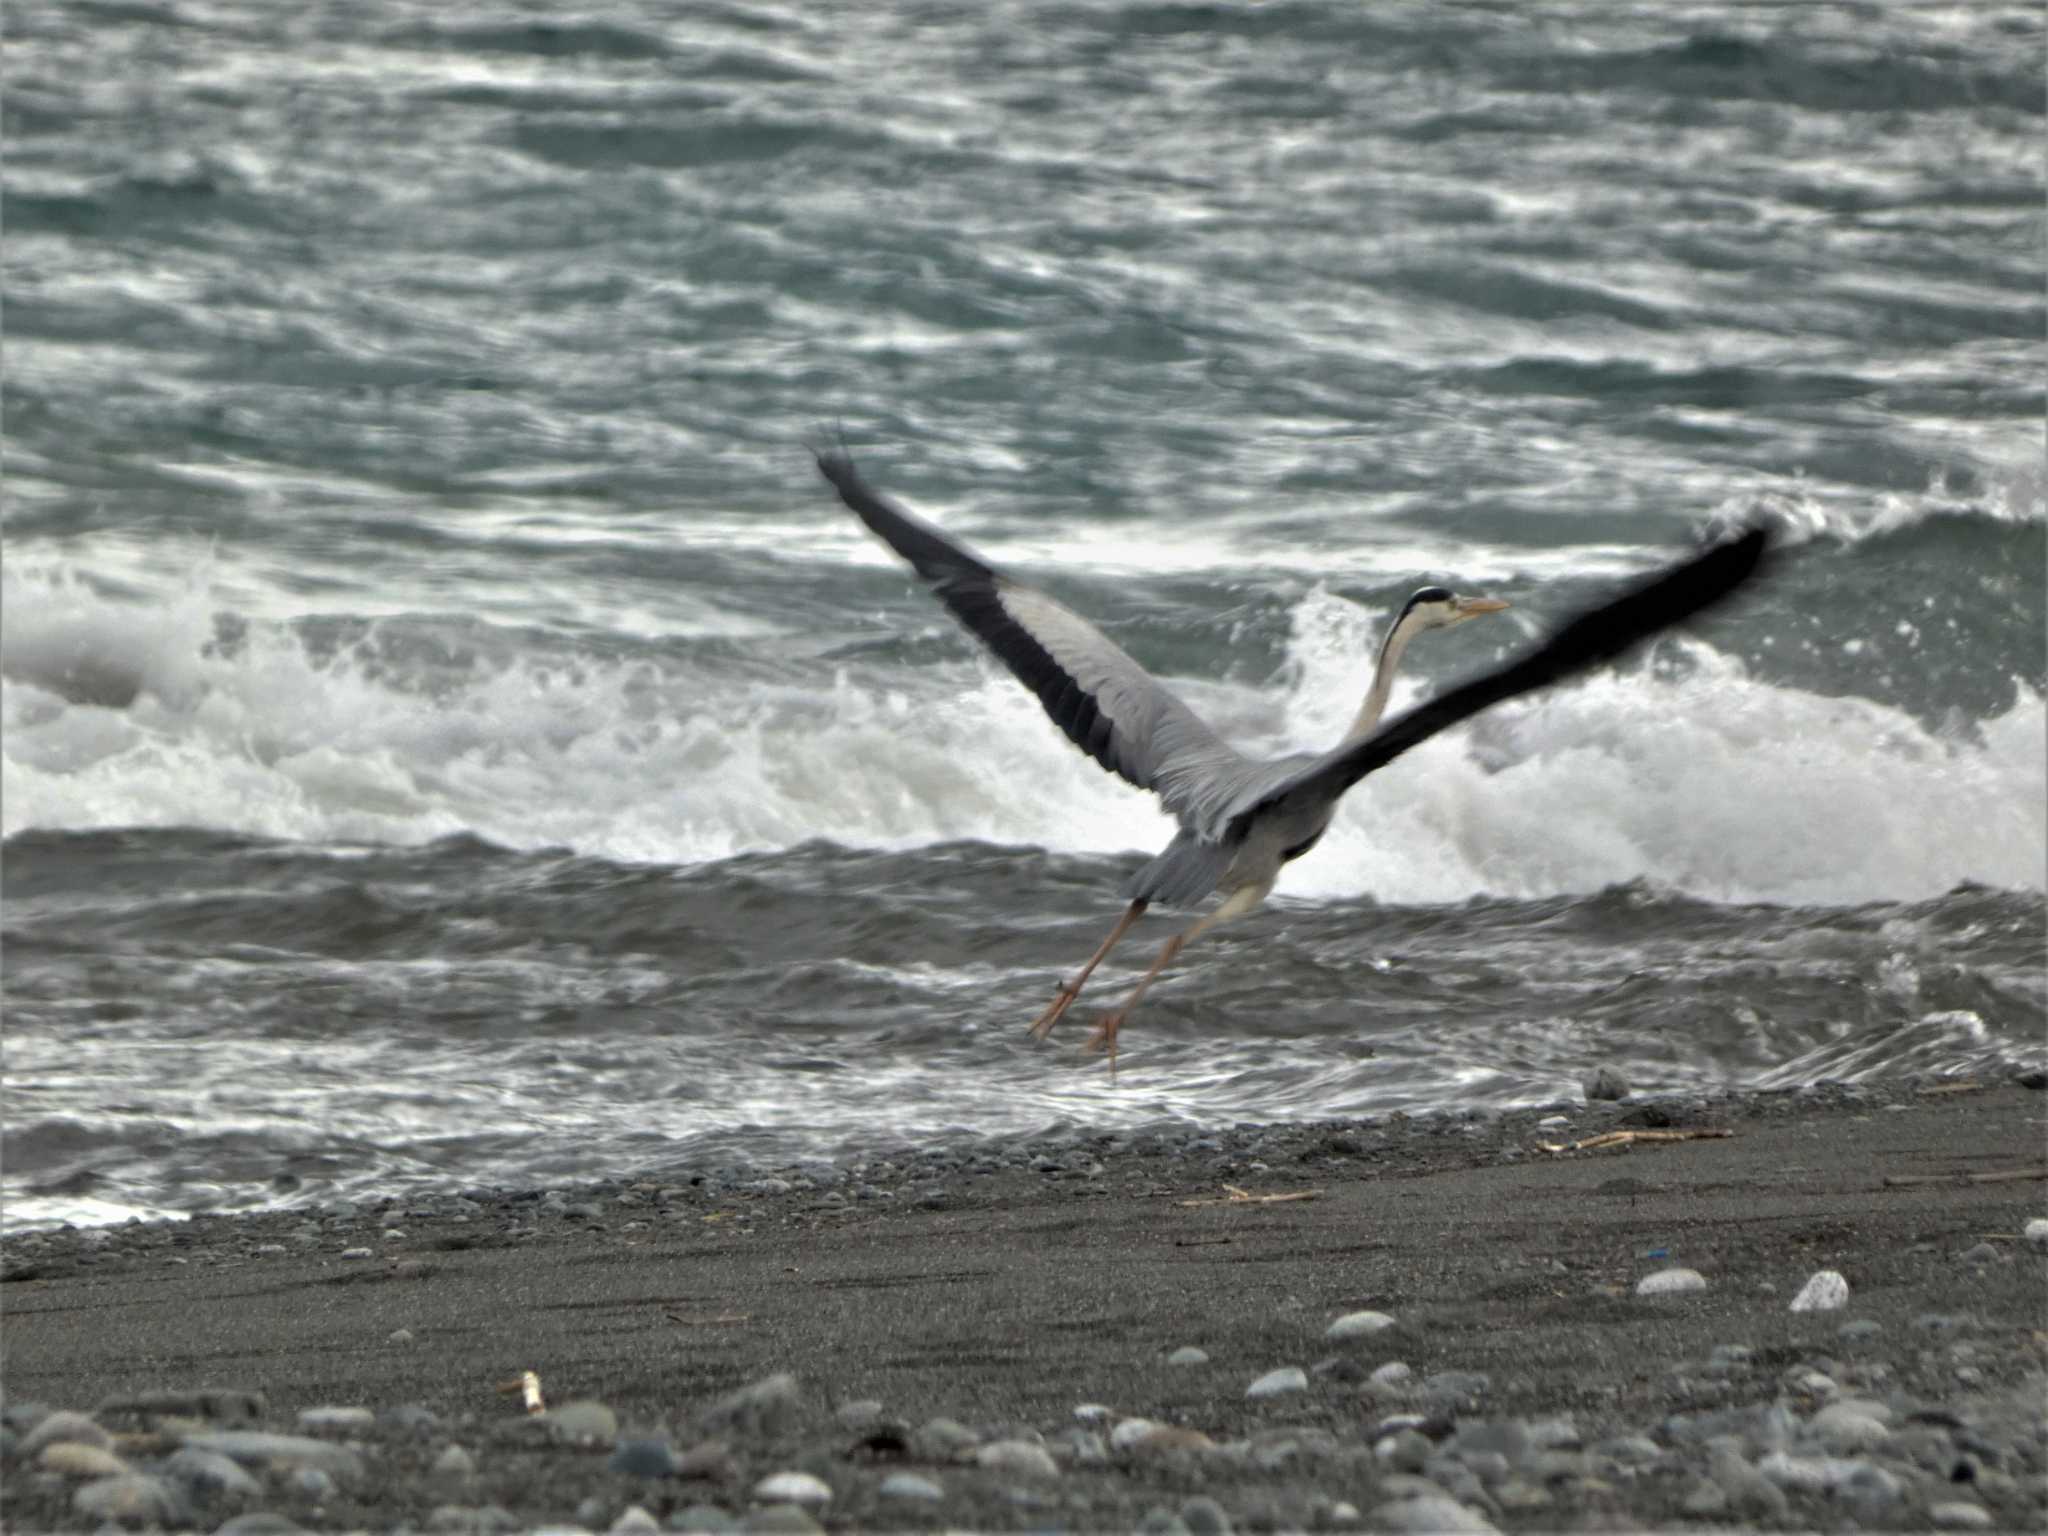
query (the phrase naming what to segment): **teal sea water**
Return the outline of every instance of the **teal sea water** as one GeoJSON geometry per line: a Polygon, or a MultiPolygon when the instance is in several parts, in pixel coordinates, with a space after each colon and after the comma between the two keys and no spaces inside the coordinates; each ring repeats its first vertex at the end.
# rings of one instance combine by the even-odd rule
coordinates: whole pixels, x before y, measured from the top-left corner
{"type": "MultiPolygon", "coordinates": [[[[505,8],[79,2],[11,15],[4,94],[5,546],[0,582],[0,871],[4,875],[5,1219],[11,1225],[308,1200],[420,1181],[505,1184],[1087,1126],[1479,1108],[1561,1098],[1601,1060],[1653,1090],[1999,1069],[2048,1056],[2048,477],[2044,477],[2044,16],[2027,5],[1063,4],[505,8]],[[834,502],[804,446],[840,432],[875,482],[1100,623],[1240,744],[1273,753],[1328,743],[1354,713],[1382,625],[1425,580],[1509,598],[1512,612],[1414,646],[1396,705],[1494,661],[1715,529],[1765,519],[1789,551],[1766,586],[1606,675],[1498,709],[1369,780],[1264,911],[1196,945],[1130,1025],[1121,1079],[1022,1029],[1114,920],[1121,877],[1171,832],[1150,800],[1095,769],[834,502]]],[[[1111,998],[1171,927],[1154,918],[1097,982],[1111,998]]]]}

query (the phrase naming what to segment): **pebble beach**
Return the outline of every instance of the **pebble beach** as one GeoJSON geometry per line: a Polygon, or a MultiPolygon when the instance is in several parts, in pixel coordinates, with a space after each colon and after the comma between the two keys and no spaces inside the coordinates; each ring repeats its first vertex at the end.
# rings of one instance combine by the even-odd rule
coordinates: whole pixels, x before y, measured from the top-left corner
{"type": "Polygon", "coordinates": [[[1616,1529],[2039,1530],[2048,1514],[2048,1134],[2039,1074],[1989,1083],[1928,1080],[1278,1126],[902,1149],[861,1159],[545,1189],[473,1188],[396,1200],[21,1235],[0,1246],[7,1365],[0,1439],[9,1530],[750,1531],[974,1529],[1149,1532],[1616,1529]]]}

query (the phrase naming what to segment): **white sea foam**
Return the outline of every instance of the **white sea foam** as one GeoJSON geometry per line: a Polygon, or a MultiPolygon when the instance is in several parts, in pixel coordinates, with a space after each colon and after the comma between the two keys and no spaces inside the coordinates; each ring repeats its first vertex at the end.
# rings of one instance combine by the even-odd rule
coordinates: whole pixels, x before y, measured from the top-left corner
{"type": "MultiPolygon", "coordinates": [[[[1096,854],[1157,847],[1172,830],[1151,800],[1085,762],[995,665],[810,676],[795,668],[780,682],[689,674],[642,659],[537,658],[514,647],[425,687],[351,649],[317,660],[292,628],[256,623],[237,647],[219,648],[202,592],[136,605],[48,581],[29,591],[11,575],[4,614],[4,829],[198,826],[322,842],[420,841],[464,830],[513,847],[560,846],[626,860],[690,863],[823,838],[855,846],[906,847],[963,838],[1096,854]]],[[[1316,853],[1288,870],[1281,894],[1313,899],[1365,893],[1400,903],[1579,892],[1637,878],[1713,899],[1802,903],[1923,898],[1967,879],[2005,888],[2042,888],[2048,793],[2043,696],[2019,685],[2006,711],[1963,730],[1938,734],[1894,706],[1761,682],[1702,645],[1666,643],[1667,667],[1636,666],[1510,704],[1421,747],[1359,788],[1316,853]]],[[[1250,752],[1312,748],[1334,739],[1350,716],[1378,617],[1320,591],[1298,604],[1290,660],[1275,690],[1187,682],[1189,700],[1250,752]]]]}

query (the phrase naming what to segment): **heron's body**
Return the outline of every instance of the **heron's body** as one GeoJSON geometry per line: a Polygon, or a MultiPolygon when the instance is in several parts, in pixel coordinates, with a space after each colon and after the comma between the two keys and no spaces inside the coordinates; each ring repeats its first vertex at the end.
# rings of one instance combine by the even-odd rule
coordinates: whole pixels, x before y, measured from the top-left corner
{"type": "Polygon", "coordinates": [[[1428,587],[1412,596],[1388,629],[1365,700],[1344,739],[1328,752],[1260,761],[1241,755],[1101,631],[1042,592],[1011,581],[967,549],[866,486],[843,450],[818,453],[819,468],[849,508],[929,583],[937,597],[1039,698],[1049,715],[1084,752],[1134,785],[1157,793],[1181,826],[1167,848],[1136,871],[1124,888],[1129,905],[1107,940],[1032,1026],[1041,1037],[1057,1023],[1101,960],[1152,903],[1189,907],[1220,891],[1222,904],[1170,941],[1122,1005],[1099,1022],[1096,1037],[1114,1063],[1117,1029],[1152,981],[1197,933],[1258,907],[1286,863],[1309,852],[1328,829],[1342,796],[1353,784],[1421,741],[1487,706],[1584,669],[1717,600],[1752,573],[1763,553],[1764,535],[1755,531],[1696,558],[1658,580],[1574,622],[1537,651],[1379,727],[1399,661],[1413,635],[1503,609],[1507,604],[1428,587]]]}

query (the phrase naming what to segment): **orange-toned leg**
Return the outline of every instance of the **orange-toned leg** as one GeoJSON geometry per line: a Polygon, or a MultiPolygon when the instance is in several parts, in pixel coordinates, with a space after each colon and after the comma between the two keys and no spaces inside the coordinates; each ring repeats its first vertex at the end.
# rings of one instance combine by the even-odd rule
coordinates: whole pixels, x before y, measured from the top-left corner
{"type": "Polygon", "coordinates": [[[1053,1001],[1030,1027],[1030,1035],[1039,1040],[1045,1039],[1077,998],[1094,970],[1147,909],[1149,902],[1142,898],[1132,902],[1109,935],[1071,982],[1062,984],[1053,1001]]]}
{"type": "Polygon", "coordinates": [[[1208,929],[1254,909],[1270,891],[1271,884],[1244,886],[1235,891],[1216,909],[1167,941],[1150,968],[1118,1007],[1098,1020],[1087,1049],[1106,1051],[1112,1075],[1115,1071],[1117,1033],[1152,983],[1192,940],[1208,929]]]}

